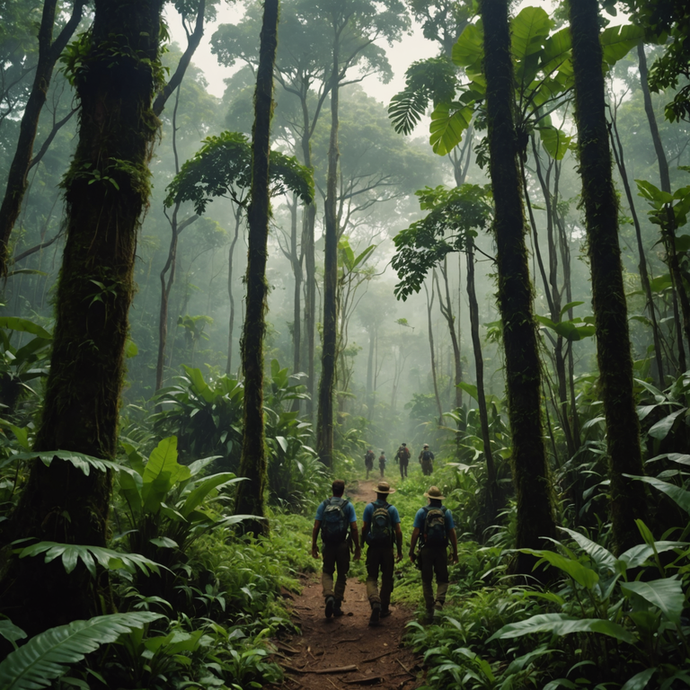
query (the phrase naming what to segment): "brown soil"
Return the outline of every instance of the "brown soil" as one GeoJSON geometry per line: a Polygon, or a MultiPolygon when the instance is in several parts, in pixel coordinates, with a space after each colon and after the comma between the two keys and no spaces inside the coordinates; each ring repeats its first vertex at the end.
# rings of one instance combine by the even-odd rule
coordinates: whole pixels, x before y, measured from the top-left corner
{"type": "MultiPolygon", "coordinates": [[[[414,612],[398,606],[391,606],[392,614],[381,621],[379,627],[369,627],[370,606],[367,599],[365,584],[353,578],[348,579],[342,617],[326,619],[319,575],[304,576],[302,594],[293,598],[292,617],[301,630],[301,634],[274,643],[278,651],[276,658],[285,671],[284,689],[290,690],[301,688],[312,690],[325,690],[354,688],[371,686],[387,690],[399,689],[412,690],[421,686],[421,660],[411,650],[401,645],[406,623],[414,618],[414,612]]],[[[360,481],[356,491],[348,486],[348,494],[366,500],[374,499],[374,481],[360,481]]]]}

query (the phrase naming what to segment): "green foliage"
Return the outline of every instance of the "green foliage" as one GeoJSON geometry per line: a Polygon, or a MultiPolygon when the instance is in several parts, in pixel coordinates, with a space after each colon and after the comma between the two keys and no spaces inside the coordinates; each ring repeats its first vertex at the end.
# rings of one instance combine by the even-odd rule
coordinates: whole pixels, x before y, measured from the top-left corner
{"type": "Polygon", "coordinates": [[[119,636],[136,628],[141,628],[151,622],[160,618],[160,614],[145,612],[131,612],[94,617],[86,621],[75,621],[70,624],[53,628],[32,638],[20,648],[13,651],[0,663],[0,686],[6,690],[32,690],[43,687],[49,687],[52,680],[61,676],[68,670],[69,665],[79,662],[88,654],[104,644],[115,642],[119,636]]]}
{"type": "Polygon", "coordinates": [[[396,252],[391,262],[398,275],[399,281],[395,288],[395,296],[404,301],[411,293],[420,291],[424,280],[430,270],[439,265],[450,252],[462,251],[468,241],[489,224],[492,212],[489,189],[484,186],[466,184],[449,190],[441,186],[417,191],[421,210],[431,211],[424,218],[415,222],[394,237],[396,252]]]}
{"type": "MultiPolygon", "coordinates": [[[[202,215],[213,198],[227,196],[240,206],[244,206],[249,202],[246,194],[251,184],[252,164],[251,146],[247,137],[240,133],[226,131],[219,135],[206,138],[203,147],[189,160],[184,163],[179,173],[168,186],[165,204],[169,207],[178,202],[192,201],[197,214],[202,215]]],[[[270,159],[271,195],[295,193],[305,203],[310,203],[313,198],[313,182],[311,172],[293,158],[276,151],[271,151],[270,159]]]]}

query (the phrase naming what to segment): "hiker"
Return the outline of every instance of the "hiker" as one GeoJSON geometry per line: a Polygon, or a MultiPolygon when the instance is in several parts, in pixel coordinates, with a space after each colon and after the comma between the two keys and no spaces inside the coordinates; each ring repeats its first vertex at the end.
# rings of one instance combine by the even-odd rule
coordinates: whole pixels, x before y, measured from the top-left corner
{"type": "Polygon", "coordinates": [[[418,556],[421,571],[423,595],[426,609],[426,622],[433,622],[434,612],[438,615],[444,605],[449,582],[447,548],[449,541],[452,546],[451,563],[458,563],[458,543],[451,511],[441,504],[444,498],[437,486],[431,486],[424,496],[429,499],[428,505],[418,510],[415,516],[410,546],[409,557],[413,564],[418,556]],[[432,585],[434,574],[436,578],[437,590],[435,599],[432,585]],[[419,555],[414,552],[419,539],[420,546],[419,555]]]}
{"type": "Polygon", "coordinates": [[[332,484],[332,497],[323,501],[318,507],[312,534],[312,557],[318,558],[317,536],[321,531],[323,560],[322,577],[323,595],[325,599],[325,618],[343,616],[341,605],[344,598],[346,580],[350,562],[350,546],[354,543],[354,560],[360,560],[361,550],[354,507],[348,500],[343,498],[345,484],[343,480],[335,479],[332,484]],[[333,576],[336,566],[338,573],[334,588],[333,584],[333,576]]]}
{"type": "Polygon", "coordinates": [[[396,456],[399,466],[400,473],[401,479],[407,478],[409,460],[411,455],[410,450],[407,448],[406,443],[403,442],[397,451],[396,456]]]}
{"type": "Polygon", "coordinates": [[[364,457],[366,472],[366,477],[368,480],[369,474],[373,467],[375,456],[372,450],[368,449],[364,457]]]}
{"type": "Polygon", "coordinates": [[[381,478],[385,477],[384,476],[384,472],[386,464],[386,459],[385,454],[383,450],[381,450],[381,453],[378,460],[379,464],[381,478]]]}
{"type": "Polygon", "coordinates": [[[422,450],[419,455],[419,461],[422,467],[423,474],[426,476],[431,475],[433,471],[433,466],[434,454],[429,449],[429,445],[424,443],[422,450]]]}
{"type": "Polygon", "coordinates": [[[371,607],[370,626],[378,626],[380,619],[390,615],[390,598],[393,588],[394,562],[402,561],[402,534],[399,514],[395,507],[387,502],[387,496],[395,492],[386,481],[380,481],[376,489],[377,499],[366,506],[363,515],[362,536],[362,545],[368,544],[366,563],[367,576],[366,585],[368,599],[371,607]],[[393,544],[397,544],[397,556],[394,560],[393,544]],[[378,583],[379,570],[381,574],[381,588],[379,594],[378,583]]]}

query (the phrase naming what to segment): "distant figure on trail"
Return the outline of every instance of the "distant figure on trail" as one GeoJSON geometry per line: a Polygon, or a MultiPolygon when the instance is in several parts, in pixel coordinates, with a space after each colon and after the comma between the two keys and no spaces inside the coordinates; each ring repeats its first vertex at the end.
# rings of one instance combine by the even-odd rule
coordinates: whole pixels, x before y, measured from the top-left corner
{"type": "Polygon", "coordinates": [[[437,486],[431,486],[424,496],[429,499],[429,504],[417,511],[413,525],[409,555],[412,564],[419,556],[423,594],[426,610],[426,622],[432,622],[435,613],[439,614],[444,605],[449,582],[447,548],[449,541],[452,547],[451,563],[458,563],[458,543],[451,511],[441,504],[444,498],[437,486]],[[434,599],[433,586],[433,579],[436,575],[437,593],[434,599]],[[414,552],[419,539],[420,546],[419,555],[414,552]]]}
{"type": "Polygon", "coordinates": [[[396,455],[397,461],[398,461],[401,478],[402,480],[408,476],[408,468],[409,460],[411,456],[410,450],[407,448],[406,443],[402,443],[398,449],[396,455]]]}
{"type": "Polygon", "coordinates": [[[354,507],[348,500],[343,498],[345,482],[337,479],[332,482],[332,497],[323,501],[317,509],[312,535],[312,557],[319,558],[317,538],[321,531],[323,560],[322,575],[323,595],[325,599],[325,614],[326,618],[343,616],[341,605],[344,598],[347,574],[349,569],[351,545],[354,545],[354,559],[359,560],[362,556],[354,507]],[[333,577],[336,567],[338,572],[335,589],[333,585],[333,577]]]}
{"type": "Polygon", "coordinates": [[[372,450],[368,449],[364,457],[366,472],[366,477],[368,480],[369,473],[373,468],[375,456],[372,450]]]}
{"type": "Polygon", "coordinates": [[[381,450],[381,453],[378,460],[380,471],[380,475],[382,479],[384,476],[384,472],[386,464],[386,459],[385,454],[383,450],[381,450]]]}
{"type": "Polygon", "coordinates": [[[421,465],[423,473],[426,476],[431,475],[433,471],[433,466],[434,454],[429,449],[429,445],[424,443],[423,449],[419,455],[419,461],[421,465]]]}
{"type": "Polygon", "coordinates": [[[378,626],[380,619],[390,615],[390,599],[393,588],[394,562],[402,560],[402,534],[398,510],[387,502],[387,496],[395,492],[386,481],[380,481],[376,489],[377,499],[366,506],[363,515],[362,536],[362,545],[368,544],[366,563],[367,576],[366,585],[368,599],[371,607],[370,626],[378,626]],[[397,544],[397,556],[394,560],[393,544],[397,544]],[[381,574],[381,586],[379,595],[378,580],[379,570],[381,574]]]}

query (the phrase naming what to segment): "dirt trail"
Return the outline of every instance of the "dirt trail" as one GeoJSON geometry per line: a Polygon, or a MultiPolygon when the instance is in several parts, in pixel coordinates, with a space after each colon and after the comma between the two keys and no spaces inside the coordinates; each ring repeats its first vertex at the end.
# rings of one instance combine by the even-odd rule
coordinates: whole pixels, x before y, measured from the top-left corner
{"type": "MultiPolygon", "coordinates": [[[[300,688],[319,690],[372,687],[388,690],[398,689],[413,690],[422,684],[417,678],[421,670],[420,659],[409,649],[401,646],[406,623],[414,617],[414,612],[398,606],[391,607],[393,613],[377,627],[368,627],[370,611],[364,583],[354,578],[348,579],[342,617],[326,619],[319,574],[304,578],[302,595],[294,597],[292,608],[293,619],[300,626],[302,634],[274,643],[278,649],[277,659],[285,671],[285,681],[283,687],[289,690],[300,688]]],[[[373,480],[360,481],[356,489],[348,487],[347,494],[357,500],[368,501],[374,498],[374,482],[379,478],[371,476],[373,480]]]]}

